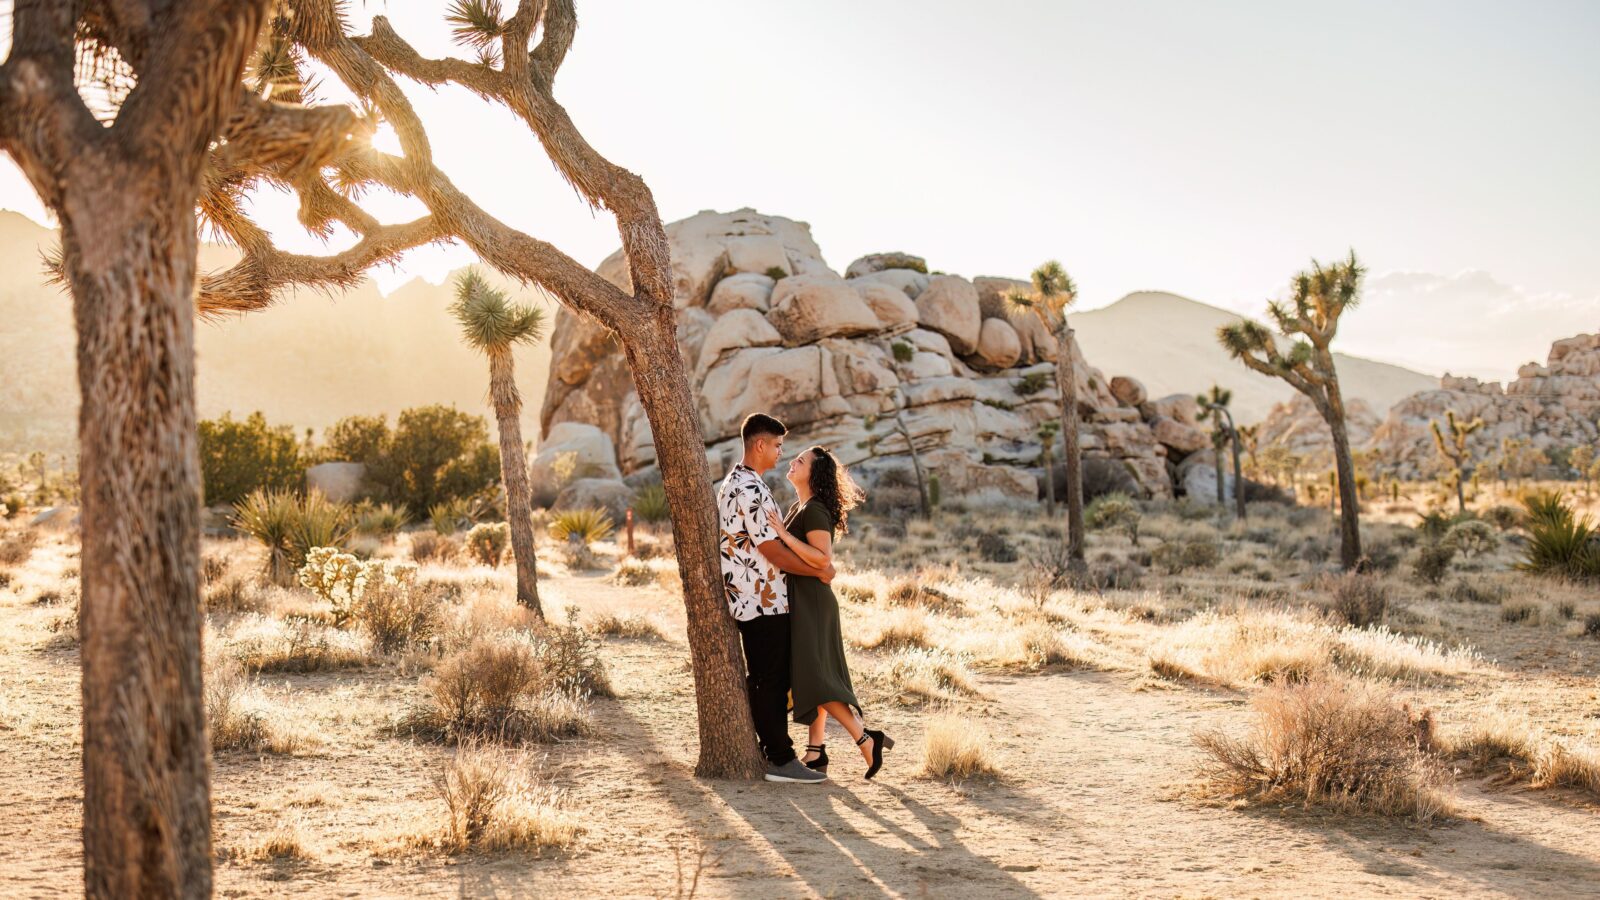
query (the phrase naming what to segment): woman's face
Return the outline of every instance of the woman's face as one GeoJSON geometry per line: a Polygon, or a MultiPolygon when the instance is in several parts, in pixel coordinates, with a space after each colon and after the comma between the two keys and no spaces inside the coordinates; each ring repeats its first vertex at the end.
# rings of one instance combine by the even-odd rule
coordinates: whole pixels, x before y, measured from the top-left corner
{"type": "Polygon", "coordinates": [[[805,485],[809,486],[810,475],[814,456],[813,452],[807,451],[796,456],[787,470],[787,477],[791,484],[798,486],[805,485]]]}

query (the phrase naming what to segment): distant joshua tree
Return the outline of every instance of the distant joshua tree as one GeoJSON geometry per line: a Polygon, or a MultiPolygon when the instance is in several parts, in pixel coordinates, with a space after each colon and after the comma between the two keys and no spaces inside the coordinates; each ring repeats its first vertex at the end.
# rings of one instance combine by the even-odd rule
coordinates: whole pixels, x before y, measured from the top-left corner
{"type": "Polygon", "coordinates": [[[1046,484],[1046,499],[1047,515],[1053,519],[1055,513],[1055,493],[1053,467],[1054,459],[1053,449],[1055,438],[1060,430],[1060,422],[1056,420],[1048,420],[1039,425],[1037,434],[1041,442],[1041,462],[1044,472],[1046,484]]]}
{"type": "Polygon", "coordinates": [[[1234,479],[1235,515],[1242,520],[1246,515],[1241,456],[1241,437],[1228,406],[1231,402],[1232,391],[1214,384],[1208,393],[1197,395],[1196,399],[1201,409],[1200,418],[1214,420],[1213,440],[1217,486],[1217,502],[1220,507],[1226,507],[1223,461],[1223,449],[1231,445],[1234,479]]]}
{"type": "Polygon", "coordinates": [[[522,400],[515,382],[513,349],[518,343],[536,344],[544,335],[544,311],[528,305],[511,304],[505,292],[492,287],[476,269],[470,269],[456,279],[456,300],[449,309],[461,325],[466,342],[487,356],[490,368],[490,396],[497,422],[503,483],[506,489],[507,517],[516,572],[518,602],[543,616],[538,592],[531,491],[521,429],[522,400]]]}
{"type": "Polygon", "coordinates": [[[892,425],[890,432],[901,437],[905,441],[918,489],[920,515],[925,518],[929,517],[936,502],[931,498],[927,476],[922,466],[912,433],[903,416],[905,398],[897,388],[893,393],[894,410],[884,417],[874,414],[864,417],[863,424],[867,432],[866,438],[856,445],[876,454],[878,444],[889,435],[881,435],[872,433],[879,421],[885,419],[892,425]]]}
{"type": "Polygon", "coordinates": [[[1448,437],[1437,421],[1430,421],[1430,428],[1439,454],[1450,467],[1457,497],[1459,511],[1465,512],[1464,481],[1473,474],[1472,457],[1468,444],[1469,436],[1483,427],[1484,422],[1480,417],[1468,422],[1460,421],[1453,410],[1446,410],[1448,437]]]}
{"type": "Polygon", "coordinates": [[[1251,370],[1283,379],[1308,398],[1330,428],[1338,486],[1341,530],[1341,563],[1346,570],[1355,570],[1362,559],[1359,526],[1359,504],[1343,400],[1331,349],[1341,315],[1358,304],[1363,269],[1352,250],[1345,261],[1324,266],[1314,261],[1310,270],[1298,274],[1293,280],[1290,301],[1269,303],[1268,312],[1281,335],[1295,340],[1286,354],[1279,349],[1277,336],[1259,323],[1246,320],[1219,329],[1218,336],[1223,347],[1251,370]]]}
{"type": "Polygon", "coordinates": [[[1087,568],[1085,556],[1085,536],[1078,404],[1076,395],[1073,334],[1066,313],[1077,297],[1075,284],[1058,261],[1050,260],[1032,272],[1032,292],[1012,291],[1006,295],[1008,309],[1012,317],[1035,315],[1057,341],[1056,377],[1062,413],[1060,426],[1064,445],[1063,461],[1067,480],[1066,488],[1067,518],[1066,536],[1071,566],[1079,573],[1087,568]]]}

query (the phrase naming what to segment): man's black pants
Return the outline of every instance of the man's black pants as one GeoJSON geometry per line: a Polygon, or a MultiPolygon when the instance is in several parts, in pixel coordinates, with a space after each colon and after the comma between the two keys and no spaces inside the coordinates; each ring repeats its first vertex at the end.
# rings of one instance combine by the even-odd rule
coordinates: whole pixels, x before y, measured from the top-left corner
{"type": "Polygon", "coordinates": [[[790,615],[761,615],[747,621],[738,621],[747,667],[747,687],[754,725],[763,753],[772,765],[781,766],[797,757],[788,731],[787,710],[791,679],[790,615]]]}

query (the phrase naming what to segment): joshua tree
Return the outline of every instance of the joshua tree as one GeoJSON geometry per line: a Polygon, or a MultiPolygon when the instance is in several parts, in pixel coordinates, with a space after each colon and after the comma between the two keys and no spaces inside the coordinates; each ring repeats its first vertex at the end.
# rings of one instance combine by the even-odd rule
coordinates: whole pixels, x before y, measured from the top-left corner
{"type": "Polygon", "coordinates": [[[1283,379],[1307,397],[1330,428],[1338,485],[1341,532],[1341,563],[1348,571],[1358,567],[1362,558],[1359,528],[1359,507],[1344,404],[1331,349],[1341,315],[1358,304],[1361,279],[1365,271],[1352,251],[1346,260],[1325,266],[1314,261],[1311,269],[1295,276],[1289,302],[1271,302],[1267,310],[1282,336],[1295,340],[1286,354],[1279,349],[1276,336],[1260,323],[1246,320],[1219,329],[1219,339],[1225,349],[1252,370],[1283,379]]]}
{"type": "Polygon", "coordinates": [[[1584,484],[1584,495],[1587,500],[1592,492],[1592,487],[1596,474],[1600,474],[1600,466],[1597,466],[1596,453],[1593,445],[1581,444],[1572,449],[1567,460],[1584,484]]]}
{"type": "Polygon", "coordinates": [[[1056,378],[1062,413],[1060,427],[1064,445],[1063,459],[1066,475],[1067,512],[1066,537],[1071,564],[1078,573],[1086,569],[1081,456],[1079,441],[1079,413],[1076,393],[1074,339],[1066,311],[1076,299],[1076,286],[1059,262],[1051,259],[1032,271],[1032,292],[1014,291],[1007,295],[1008,309],[1013,317],[1035,315],[1057,341],[1056,378]]]}
{"type": "Polygon", "coordinates": [[[1041,444],[1041,462],[1045,473],[1047,515],[1053,518],[1056,512],[1055,505],[1053,467],[1053,446],[1055,437],[1060,430],[1060,422],[1056,420],[1049,420],[1040,424],[1037,431],[1041,444]]]}
{"type": "Polygon", "coordinates": [[[466,341],[487,356],[490,367],[490,397],[496,416],[512,550],[516,568],[518,602],[543,616],[538,593],[531,493],[521,427],[522,399],[515,383],[513,349],[517,343],[536,344],[544,335],[544,311],[531,306],[510,303],[505,292],[494,288],[473,268],[457,278],[456,299],[450,310],[461,324],[466,341]]]}
{"type": "MultiPolygon", "coordinates": [[[[908,455],[912,464],[919,494],[919,512],[924,519],[930,516],[935,503],[931,501],[927,479],[910,429],[903,416],[905,398],[899,390],[895,389],[893,396],[894,410],[886,418],[892,424],[891,433],[899,436],[905,441],[908,455]]],[[[881,436],[872,433],[881,418],[877,415],[867,415],[862,422],[868,433],[863,441],[858,442],[857,446],[876,452],[876,448],[886,435],[881,436]]]]}
{"type": "Polygon", "coordinates": [[[1214,384],[1208,393],[1197,395],[1196,400],[1201,408],[1200,419],[1211,418],[1215,424],[1213,434],[1218,506],[1226,507],[1222,454],[1225,448],[1231,445],[1234,476],[1235,514],[1242,520],[1246,515],[1241,458],[1241,439],[1228,406],[1231,402],[1231,391],[1214,384]]]}
{"type": "Polygon", "coordinates": [[[427,243],[458,240],[502,274],[543,287],[569,308],[602,324],[618,339],[650,425],[670,509],[687,614],[700,737],[697,773],[708,776],[756,778],[764,769],[751,725],[737,634],[726,611],[718,555],[714,497],[705,473],[704,439],[678,346],[670,249],[651,191],[640,177],[604,157],[589,143],[554,95],[554,84],[577,30],[574,0],[518,0],[507,16],[498,0],[457,0],[447,17],[456,38],[475,58],[424,58],[381,16],[373,17],[370,35],[351,35],[338,0],[280,0],[241,92],[248,102],[229,129],[269,120],[279,127],[277,142],[235,143],[229,130],[214,148],[200,209],[220,234],[244,251],[237,265],[201,279],[198,304],[203,315],[264,309],[294,285],[339,289],[356,283],[367,269],[427,243]],[[590,206],[613,214],[628,263],[629,286],[621,289],[545,242],[504,224],[455,186],[435,162],[426,128],[400,86],[402,77],[428,86],[457,85],[519,117],[537,137],[554,166],[590,206]],[[340,223],[360,239],[334,255],[313,257],[283,252],[242,210],[244,191],[262,183],[298,194],[301,223],[320,234],[340,223]],[[418,200],[428,212],[412,222],[383,224],[357,202],[368,188],[379,188],[418,200]],[[359,100],[359,108],[316,105],[302,88],[311,62],[341,82],[359,100]],[[366,138],[380,122],[394,129],[400,155],[377,151],[366,138]],[[280,95],[301,103],[275,104],[280,95]],[[302,162],[316,150],[316,164],[302,162]]]}
{"type": "Polygon", "coordinates": [[[1448,439],[1437,421],[1430,421],[1430,428],[1439,454],[1448,465],[1453,477],[1460,512],[1465,512],[1464,482],[1472,473],[1472,458],[1468,443],[1469,436],[1483,427],[1484,422],[1480,417],[1468,422],[1459,421],[1454,410],[1446,410],[1446,418],[1449,435],[1448,439]]]}
{"type": "Polygon", "coordinates": [[[1247,426],[1241,426],[1236,429],[1242,447],[1248,461],[1247,470],[1251,472],[1253,477],[1260,478],[1261,466],[1258,456],[1260,435],[1260,423],[1247,426]]]}
{"type": "Polygon", "coordinates": [[[259,120],[238,121],[239,78],[265,18],[266,0],[195,0],[184,4],[149,0],[82,0],[10,4],[12,46],[0,70],[0,151],[8,153],[61,225],[61,251],[52,260],[55,276],[72,294],[81,403],[78,438],[81,515],[82,762],[85,893],[90,897],[199,897],[211,894],[209,752],[201,686],[199,586],[200,480],[196,432],[193,323],[198,238],[194,214],[210,149],[228,122],[243,145],[259,135],[259,120]],[[92,109],[79,89],[96,98],[92,109]]]}

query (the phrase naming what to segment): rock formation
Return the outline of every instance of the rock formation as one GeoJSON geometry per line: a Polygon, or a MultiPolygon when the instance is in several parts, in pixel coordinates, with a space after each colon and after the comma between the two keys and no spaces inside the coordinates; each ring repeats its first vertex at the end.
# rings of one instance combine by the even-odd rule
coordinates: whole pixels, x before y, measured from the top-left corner
{"type": "MultiPolygon", "coordinates": [[[[1295,454],[1321,465],[1331,465],[1332,439],[1329,427],[1307,397],[1297,393],[1292,400],[1274,405],[1259,427],[1258,447],[1282,444],[1295,454]]],[[[1382,420],[1365,400],[1357,398],[1346,400],[1346,420],[1352,449],[1367,448],[1382,420]]]]}
{"type": "MultiPolygon", "coordinates": [[[[840,276],[825,263],[807,224],[746,209],[730,213],[704,212],[666,227],[672,248],[680,348],[692,378],[714,478],[737,458],[739,422],[752,411],[769,411],[791,427],[790,448],[825,444],[869,482],[886,468],[906,466],[906,441],[880,424],[870,433],[866,418],[900,411],[925,465],[939,473],[946,498],[1034,499],[1041,495],[1039,424],[1060,417],[1054,381],[1055,342],[1033,318],[1008,320],[1001,301],[1004,291],[1025,282],[927,273],[923,259],[902,252],[876,254],[858,259],[840,276]]],[[[600,326],[562,310],[555,320],[550,377],[541,416],[544,438],[534,468],[545,473],[572,468],[558,461],[576,442],[592,449],[614,441],[617,469],[631,481],[650,478],[656,460],[650,434],[620,350],[600,326]]],[[[1130,379],[1108,380],[1079,357],[1076,369],[1086,465],[1147,496],[1172,496],[1176,462],[1209,443],[1194,421],[1193,397],[1146,398],[1144,388],[1130,379]]],[[[628,276],[620,252],[602,263],[597,273],[626,289],[628,276]]]]}

